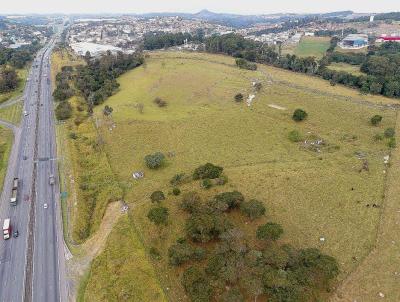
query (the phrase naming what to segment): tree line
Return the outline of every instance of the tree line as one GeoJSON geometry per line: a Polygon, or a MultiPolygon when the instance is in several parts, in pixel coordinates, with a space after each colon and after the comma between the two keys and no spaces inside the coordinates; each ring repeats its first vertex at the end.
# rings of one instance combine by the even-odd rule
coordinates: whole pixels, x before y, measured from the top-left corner
{"type": "Polygon", "coordinates": [[[75,94],[75,88],[82,95],[87,105],[89,113],[93,111],[93,107],[102,103],[118,89],[119,85],[116,79],[125,72],[139,66],[145,62],[142,53],[126,54],[119,52],[113,55],[110,51],[98,58],[92,58],[89,52],[86,52],[85,59],[87,64],[78,66],[74,68],[70,66],[64,66],[60,72],[56,75],[56,87],[53,93],[54,99],[60,103],[56,108],[56,117],[61,120],[68,119],[72,114],[72,108],[68,101],[69,98],[75,94]]]}
{"type": "MultiPolygon", "coordinates": [[[[338,42],[338,38],[334,36],[331,40],[331,44],[325,55],[320,61],[313,57],[300,57],[293,55],[280,56],[276,51],[274,47],[268,46],[258,42],[247,40],[242,36],[235,34],[229,34],[225,35],[208,37],[205,41],[205,51],[212,53],[222,53],[227,54],[236,58],[240,58],[253,62],[271,65],[293,71],[298,72],[316,75],[330,81],[333,86],[337,83],[358,89],[363,93],[381,94],[390,97],[400,97],[400,44],[395,42],[386,42],[378,47],[370,47],[369,51],[366,55],[362,54],[348,54],[336,52],[334,50],[338,42]],[[357,65],[361,64],[360,70],[366,75],[354,75],[349,72],[329,70],[328,65],[332,62],[342,62],[357,65]]],[[[246,65],[241,60],[241,66],[246,65]]]]}
{"type": "Polygon", "coordinates": [[[144,36],[143,47],[147,50],[153,50],[167,48],[169,47],[183,45],[185,41],[192,42],[192,41],[197,42],[203,42],[204,38],[204,32],[200,30],[195,34],[193,35],[189,33],[173,33],[157,32],[149,33],[144,36]]]}

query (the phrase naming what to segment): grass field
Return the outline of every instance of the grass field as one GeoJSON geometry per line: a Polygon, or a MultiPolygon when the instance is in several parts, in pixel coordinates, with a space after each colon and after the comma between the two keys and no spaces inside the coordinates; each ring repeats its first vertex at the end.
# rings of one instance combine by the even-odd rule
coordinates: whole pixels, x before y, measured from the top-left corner
{"type": "Polygon", "coordinates": [[[303,57],[312,56],[318,58],[322,58],[328,48],[329,48],[330,44],[330,38],[328,37],[315,37],[303,36],[300,41],[300,42],[296,48],[295,47],[294,54],[301,57],[303,57]]]}
{"type": "Polygon", "coordinates": [[[343,63],[337,63],[333,62],[328,66],[328,70],[329,69],[337,71],[342,71],[358,76],[365,74],[360,71],[360,66],[358,65],[354,65],[343,63]]]}
{"type": "Polygon", "coordinates": [[[9,155],[11,148],[13,137],[11,130],[4,128],[0,125],[0,186],[1,190],[3,187],[3,183],[7,168],[7,166],[9,155]]]}
{"type": "MultiPolygon", "coordinates": [[[[153,246],[161,252],[162,260],[153,262],[156,272],[146,283],[160,284],[170,301],[186,301],[180,282],[179,272],[168,266],[167,247],[183,234],[182,228],[185,216],[177,207],[177,197],[170,196],[162,203],[169,208],[171,217],[169,225],[161,231],[148,221],[146,216],[151,204],[148,197],[155,190],[171,191],[168,180],[176,173],[189,173],[200,164],[211,162],[223,166],[229,178],[228,184],[202,193],[206,198],[222,190],[240,190],[247,197],[263,200],[268,210],[266,220],[280,222],[286,230],[282,240],[300,247],[316,247],[337,258],[341,269],[341,281],[360,264],[374,246],[381,212],[379,208],[367,206],[373,204],[382,205],[384,192],[383,157],[389,152],[385,141],[374,141],[372,136],[395,124],[395,112],[374,105],[393,102],[388,99],[376,96],[361,96],[357,91],[338,86],[332,87],[324,80],[261,65],[256,72],[236,69],[232,58],[214,55],[177,53],[153,53],[145,65],[120,76],[120,90],[105,103],[114,109],[112,118],[105,118],[102,113],[103,106],[96,107],[95,114],[103,148],[111,168],[124,192],[124,199],[130,207],[131,220],[121,222],[111,235],[105,250],[93,263],[87,282],[85,296],[88,301],[135,301],[131,296],[137,288],[138,280],[148,275],[148,255],[144,254],[153,246]],[[319,152],[305,150],[298,144],[288,141],[287,134],[295,128],[305,136],[321,137],[328,144],[319,152]],[[143,157],[157,151],[170,154],[167,165],[161,170],[151,171],[145,167],[143,157]],[[233,102],[233,96],[240,91],[246,95],[253,92],[252,81],[262,81],[263,88],[250,107],[233,102]],[[297,124],[290,119],[295,108],[304,108],[309,114],[307,121],[297,124]],[[359,172],[361,161],[356,154],[366,156],[369,163],[369,172],[359,172]],[[369,119],[375,114],[383,115],[382,124],[377,127],[370,126],[369,119]],[[127,260],[130,254],[137,255],[141,268],[126,269],[135,261],[127,260]],[[161,109],[153,103],[154,97],[161,97],[169,104],[161,109]],[[132,180],[132,171],[145,171],[145,179],[132,180]],[[125,245],[128,232],[133,232],[133,244],[125,245]],[[268,105],[279,105],[287,110],[278,110],[268,105]],[[138,104],[142,104],[143,112],[138,111],[138,104]],[[118,281],[113,277],[122,275],[122,280],[118,281]],[[325,243],[318,241],[321,236],[325,237],[325,243]],[[116,296],[124,292],[127,296],[116,296]]],[[[67,131],[81,133],[88,137],[95,135],[94,127],[89,134],[87,122],[75,128],[71,127],[67,131]]],[[[183,186],[182,191],[197,190],[200,184],[193,182],[183,186]]],[[[155,301],[146,292],[141,301],[155,301]]],[[[254,233],[255,225],[245,229],[249,236],[254,233]]]]}
{"type": "Polygon", "coordinates": [[[4,93],[0,93],[0,103],[2,103],[12,98],[17,97],[22,94],[25,86],[26,79],[28,75],[28,68],[30,67],[28,67],[21,69],[17,69],[17,73],[19,77],[20,80],[16,89],[10,92],[4,93]]]}
{"type": "Polygon", "coordinates": [[[23,105],[22,102],[18,102],[14,104],[0,109],[0,119],[7,121],[16,125],[20,123],[22,112],[23,105]]]}

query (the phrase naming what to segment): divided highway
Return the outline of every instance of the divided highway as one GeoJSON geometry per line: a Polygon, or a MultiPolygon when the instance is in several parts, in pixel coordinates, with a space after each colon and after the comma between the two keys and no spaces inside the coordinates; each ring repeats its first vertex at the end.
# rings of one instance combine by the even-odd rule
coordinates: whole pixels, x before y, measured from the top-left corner
{"type": "Polygon", "coordinates": [[[67,301],[67,294],[65,278],[64,243],[62,235],[61,208],[59,194],[54,116],[52,97],[50,63],[51,52],[56,40],[52,39],[44,48],[39,51],[32,65],[23,96],[25,113],[20,126],[14,129],[14,143],[11,153],[0,201],[0,224],[2,228],[4,219],[11,218],[11,234],[17,229],[20,235],[16,238],[12,237],[7,240],[0,238],[0,302],[46,302],[67,301]],[[18,201],[16,206],[11,206],[10,201],[13,177],[19,177],[18,201]],[[54,175],[55,183],[51,184],[49,178],[54,175]]]}

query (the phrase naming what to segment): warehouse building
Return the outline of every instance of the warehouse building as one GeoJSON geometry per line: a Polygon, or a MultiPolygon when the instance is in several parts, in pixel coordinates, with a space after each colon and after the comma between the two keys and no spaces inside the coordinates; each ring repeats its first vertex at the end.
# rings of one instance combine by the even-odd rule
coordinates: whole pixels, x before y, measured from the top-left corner
{"type": "Polygon", "coordinates": [[[350,34],[342,40],[339,44],[340,47],[344,49],[358,49],[369,46],[368,45],[368,36],[364,34],[350,34]]]}

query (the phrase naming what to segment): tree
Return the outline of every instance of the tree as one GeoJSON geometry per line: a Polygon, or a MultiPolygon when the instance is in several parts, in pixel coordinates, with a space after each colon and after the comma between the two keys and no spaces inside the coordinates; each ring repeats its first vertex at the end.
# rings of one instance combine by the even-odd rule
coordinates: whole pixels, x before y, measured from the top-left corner
{"type": "Polygon", "coordinates": [[[165,200],[165,196],[163,192],[161,191],[155,191],[151,194],[150,198],[152,202],[159,202],[163,200],[165,200]]]}
{"type": "Polygon", "coordinates": [[[293,114],[292,119],[297,122],[300,121],[302,121],[307,118],[308,114],[302,109],[296,109],[293,114]]]}
{"type": "Polygon", "coordinates": [[[258,201],[259,200],[252,199],[247,202],[243,202],[240,207],[243,213],[247,215],[251,220],[253,220],[262,216],[265,214],[266,210],[262,202],[258,201]]]}
{"type": "Polygon", "coordinates": [[[241,192],[235,191],[231,191],[233,192],[226,192],[215,195],[213,199],[209,201],[208,205],[214,209],[222,212],[236,208],[238,208],[243,201],[244,203],[244,197],[241,192]]]}
{"type": "Polygon", "coordinates": [[[256,235],[257,239],[262,240],[274,241],[280,238],[280,237],[283,233],[283,229],[281,225],[274,223],[269,222],[263,225],[259,226],[256,232],[256,235]]]}
{"type": "Polygon", "coordinates": [[[194,170],[193,177],[194,180],[201,179],[213,179],[218,178],[222,174],[223,168],[212,164],[211,163],[207,163],[204,165],[200,166],[194,170]]]}
{"type": "Polygon", "coordinates": [[[242,93],[239,93],[235,95],[234,100],[237,102],[242,102],[244,98],[244,97],[242,93]]]}
{"type": "Polygon", "coordinates": [[[370,121],[372,125],[377,126],[382,120],[383,119],[382,116],[378,115],[374,115],[371,119],[370,121]]]}
{"type": "Polygon", "coordinates": [[[210,302],[212,295],[212,288],[204,271],[197,267],[192,266],[185,270],[182,277],[182,284],[186,292],[192,301],[197,302],[210,302]]]}
{"type": "Polygon", "coordinates": [[[160,152],[155,152],[157,153],[146,155],[145,157],[145,161],[148,168],[153,169],[157,169],[161,167],[164,163],[165,159],[165,155],[164,154],[160,152]]]}
{"type": "Polygon", "coordinates": [[[167,106],[167,102],[159,97],[156,97],[153,102],[159,107],[163,107],[167,106]]]}
{"type": "Polygon", "coordinates": [[[18,83],[18,76],[14,68],[3,66],[0,70],[0,93],[12,91],[13,90],[17,87],[18,83]]]}
{"type": "Polygon", "coordinates": [[[151,208],[147,215],[148,219],[157,225],[166,225],[168,220],[169,212],[167,208],[163,207],[161,207],[151,208]]]}

